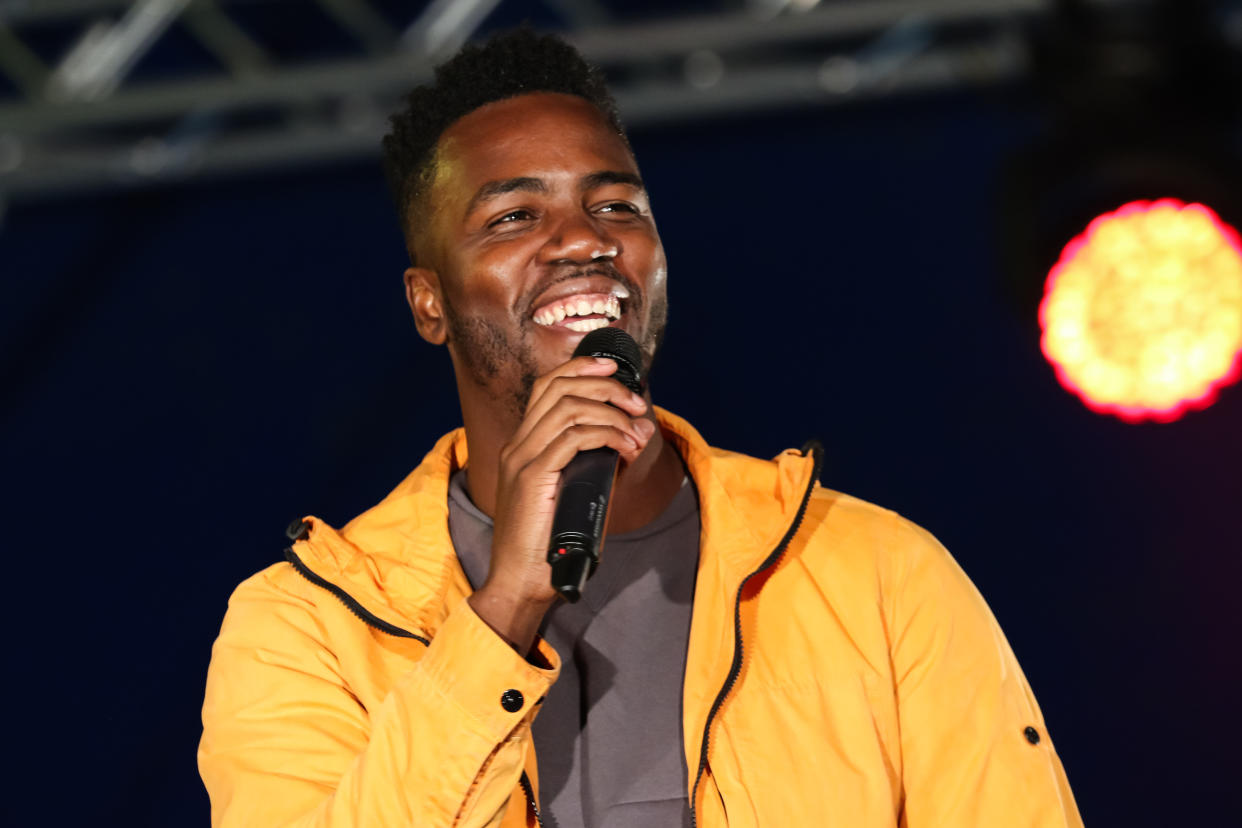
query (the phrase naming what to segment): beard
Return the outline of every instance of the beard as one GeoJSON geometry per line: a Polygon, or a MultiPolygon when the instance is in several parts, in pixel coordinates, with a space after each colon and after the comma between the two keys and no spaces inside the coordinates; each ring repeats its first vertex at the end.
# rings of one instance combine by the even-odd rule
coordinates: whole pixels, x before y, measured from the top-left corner
{"type": "MultiPolygon", "coordinates": [[[[506,327],[490,319],[459,314],[445,294],[444,308],[450,351],[472,381],[479,386],[490,390],[507,412],[519,420],[525,416],[535,381],[543,372],[538,364],[527,326],[536,323],[519,319],[517,327],[506,327]]],[[[653,299],[648,320],[637,342],[643,357],[643,381],[647,382],[667,324],[668,303],[666,294],[661,290],[653,299]]],[[[615,280],[625,285],[636,301],[632,311],[641,314],[644,299],[638,285],[616,273],[615,280]]],[[[533,291],[526,305],[530,305],[537,293],[533,291]]],[[[531,306],[524,315],[528,320],[531,306]]],[[[571,278],[573,274],[555,281],[571,278]]]]}
{"type": "Polygon", "coordinates": [[[459,360],[467,376],[479,386],[493,391],[508,413],[520,420],[524,416],[539,369],[530,343],[524,335],[513,336],[503,327],[490,320],[477,317],[461,317],[446,300],[445,315],[448,331],[448,344],[455,359],[459,360]]]}

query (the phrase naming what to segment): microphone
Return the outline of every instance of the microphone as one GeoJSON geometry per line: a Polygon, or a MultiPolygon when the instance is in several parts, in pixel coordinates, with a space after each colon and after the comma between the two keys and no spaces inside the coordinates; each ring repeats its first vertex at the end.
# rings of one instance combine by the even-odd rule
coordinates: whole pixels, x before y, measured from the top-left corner
{"type": "MultiPolygon", "coordinates": [[[[615,449],[603,447],[579,452],[564,468],[552,526],[547,559],[552,568],[551,585],[570,604],[578,601],[587,580],[597,568],[602,550],[612,488],[616,478],[619,456],[615,449]]],[[[613,359],[618,365],[613,377],[635,393],[644,393],[641,378],[641,353],[635,340],[619,328],[605,327],[587,333],[574,351],[573,357],[589,356],[613,359]]]]}

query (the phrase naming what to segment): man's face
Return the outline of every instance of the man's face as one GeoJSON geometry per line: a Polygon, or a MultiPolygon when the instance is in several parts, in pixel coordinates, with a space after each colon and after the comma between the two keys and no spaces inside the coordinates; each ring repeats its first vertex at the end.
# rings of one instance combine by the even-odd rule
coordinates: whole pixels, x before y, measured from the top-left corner
{"type": "Polygon", "coordinates": [[[636,338],[649,365],[663,331],[666,312],[666,260],[633,154],[591,103],[571,95],[534,93],[488,104],[456,121],[442,136],[437,147],[436,173],[429,192],[426,228],[418,234],[420,265],[436,275],[446,335],[460,384],[465,378],[523,410],[533,379],[569,359],[585,332],[611,324],[636,338]]]}

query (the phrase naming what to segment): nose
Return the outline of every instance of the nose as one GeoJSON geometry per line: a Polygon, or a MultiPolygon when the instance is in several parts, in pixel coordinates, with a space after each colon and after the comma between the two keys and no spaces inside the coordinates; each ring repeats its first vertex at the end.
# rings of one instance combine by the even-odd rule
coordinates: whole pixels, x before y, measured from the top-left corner
{"type": "Polygon", "coordinates": [[[587,264],[591,262],[615,258],[621,253],[621,245],[600,222],[589,215],[579,213],[563,218],[546,240],[541,250],[541,258],[544,263],[564,262],[578,264],[587,264]]]}

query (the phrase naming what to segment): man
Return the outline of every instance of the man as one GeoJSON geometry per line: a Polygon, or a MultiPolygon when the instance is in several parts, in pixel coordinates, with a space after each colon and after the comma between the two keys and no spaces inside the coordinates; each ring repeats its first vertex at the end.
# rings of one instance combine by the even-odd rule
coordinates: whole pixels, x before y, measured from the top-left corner
{"type": "Polygon", "coordinates": [[[462,51],[394,117],[384,151],[413,265],[405,273],[406,296],[423,339],[448,346],[465,428],[446,435],[389,498],[338,531],[311,517],[296,524],[289,559],[243,582],[231,600],[210,668],[199,758],[216,825],[423,826],[1076,826],[1082,824],[1036,703],[1000,630],[970,582],[933,538],[892,513],[819,487],[817,454],[790,451],[769,462],[713,449],[686,423],[612,380],[614,362],[570,357],[585,331],[612,324],[634,336],[649,368],[665,323],[666,263],[639,171],[599,74],[562,42],[522,31],[462,51]],[[557,603],[545,559],[559,474],[575,453],[603,445],[617,450],[623,467],[614,492],[605,560],[578,604],[557,603]]]}

